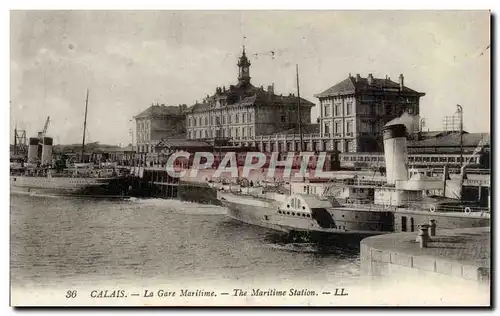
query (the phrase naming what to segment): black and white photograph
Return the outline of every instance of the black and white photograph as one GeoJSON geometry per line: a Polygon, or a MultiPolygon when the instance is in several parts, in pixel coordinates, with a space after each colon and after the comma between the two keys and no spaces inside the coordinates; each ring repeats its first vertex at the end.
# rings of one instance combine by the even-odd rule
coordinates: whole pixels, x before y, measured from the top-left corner
{"type": "Polygon", "coordinates": [[[10,150],[9,225],[10,305],[14,307],[41,306],[135,306],[139,307],[202,306],[315,306],[338,307],[389,306],[491,306],[491,191],[492,12],[488,10],[9,10],[9,38],[9,115],[8,130],[10,150]]]}

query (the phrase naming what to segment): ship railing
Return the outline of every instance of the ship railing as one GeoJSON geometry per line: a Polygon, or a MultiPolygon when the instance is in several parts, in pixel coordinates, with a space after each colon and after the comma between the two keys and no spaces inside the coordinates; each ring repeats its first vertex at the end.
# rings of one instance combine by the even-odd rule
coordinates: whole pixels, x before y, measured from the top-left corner
{"type": "Polygon", "coordinates": [[[358,208],[370,210],[387,211],[394,211],[400,208],[413,211],[421,211],[425,212],[427,211],[431,213],[436,212],[444,213],[449,212],[464,213],[465,215],[472,214],[489,217],[491,213],[491,208],[482,206],[464,205],[448,205],[444,204],[438,205],[432,203],[415,200],[416,201],[408,201],[399,205],[392,205],[391,203],[381,204],[375,204],[373,200],[367,199],[346,200],[338,199],[337,201],[343,206],[351,208],[358,208]]]}

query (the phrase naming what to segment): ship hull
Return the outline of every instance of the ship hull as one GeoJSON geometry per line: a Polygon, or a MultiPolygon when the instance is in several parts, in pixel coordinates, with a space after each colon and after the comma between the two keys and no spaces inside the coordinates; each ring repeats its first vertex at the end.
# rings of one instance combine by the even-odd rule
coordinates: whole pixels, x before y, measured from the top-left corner
{"type": "MultiPolygon", "coordinates": [[[[340,220],[336,221],[335,228],[322,228],[315,219],[298,216],[279,214],[277,212],[280,203],[272,201],[255,200],[251,197],[244,197],[229,193],[218,192],[218,198],[223,206],[227,208],[227,216],[238,221],[282,232],[294,234],[307,234],[310,239],[324,240],[333,238],[338,239],[360,239],[371,236],[390,232],[386,231],[351,229],[347,229],[340,220]]],[[[325,210],[325,214],[335,217],[335,212],[332,208],[331,210],[325,210]]]]}
{"type": "Polygon", "coordinates": [[[41,177],[15,176],[10,176],[10,192],[14,194],[46,195],[65,196],[120,197],[125,197],[127,192],[122,181],[117,178],[81,178],[59,177],[55,178],[41,177]]]}

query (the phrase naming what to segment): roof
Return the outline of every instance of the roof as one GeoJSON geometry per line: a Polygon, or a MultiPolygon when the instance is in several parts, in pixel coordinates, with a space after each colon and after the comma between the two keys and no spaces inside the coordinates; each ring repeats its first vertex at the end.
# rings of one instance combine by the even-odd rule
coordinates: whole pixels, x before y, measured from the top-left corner
{"type": "Polygon", "coordinates": [[[136,151],[130,146],[126,146],[128,147],[122,147],[110,148],[102,149],[102,151],[107,152],[132,152],[136,151]]]}
{"type": "MultiPolygon", "coordinates": [[[[452,134],[446,134],[442,136],[430,138],[418,141],[411,141],[408,143],[408,147],[460,147],[460,133],[454,133],[452,134]]],[[[462,142],[464,147],[475,147],[481,144],[488,147],[490,146],[490,133],[464,133],[462,138],[462,142]]]]}
{"type": "MultiPolygon", "coordinates": [[[[317,122],[313,124],[302,124],[301,128],[301,132],[304,134],[319,134],[320,132],[320,126],[317,122]]],[[[299,134],[298,127],[299,126],[294,127],[284,131],[279,132],[273,134],[299,134]]]]}
{"type": "MultiPolygon", "coordinates": [[[[207,96],[201,103],[196,102],[194,105],[188,108],[188,112],[200,112],[209,110],[215,107],[217,100],[226,100],[227,103],[224,107],[228,108],[233,107],[259,105],[271,106],[296,105],[298,101],[298,97],[293,94],[285,95],[277,95],[273,92],[264,90],[263,87],[258,88],[250,84],[245,85],[232,85],[227,89],[216,88],[216,93],[211,96],[207,96]]],[[[311,107],[316,104],[300,97],[301,106],[306,107],[311,107]]]]}
{"type": "Polygon", "coordinates": [[[154,105],[153,105],[148,108],[139,114],[133,117],[136,119],[141,118],[159,117],[166,116],[177,116],[182,115],[182,111],[181,107],[177,106],[154,105]]]}
{"type": "Polygon", "coordinates": [[[197,148],[212,147],[212,145],[207,142],[194,140],[187,140],[184,138],[170,138],[168,139],[162,139],[157,146],[157,147],[178,148],[199,147],[197,148]]]}
{"type": "MultiPolygon", "coordinates": [[[[359,92],[373,92],[378,91],[382,92],[395,91],[400,91],[400,84],[388,79],[373,78],[371,84],[368,83],[368,78],[358,77],[349,76],[349,77],[331,87],[320,93],[315,95],[315,97],[320,98],[324,97],[340,95],[353,94],[359,92]]],[[[426,95],[416,91],[405,86],[403,88],[403,92],[410,94],[426,95]]]]}

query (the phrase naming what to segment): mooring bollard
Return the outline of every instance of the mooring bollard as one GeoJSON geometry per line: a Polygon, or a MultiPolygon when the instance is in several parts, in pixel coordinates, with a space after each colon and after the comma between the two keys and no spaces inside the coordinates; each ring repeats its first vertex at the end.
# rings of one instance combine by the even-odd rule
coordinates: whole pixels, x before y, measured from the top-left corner
{"type": "Polygon", "coordinates": [[[433,219],[432,218],[429,222],[430,232],[430,236],[435,236],[436,234],[436,221],[433,219]]]}
{"type": "Polygon", "coordinates": [[[419,231],[417,239],[417,242],[421,243],[420,244],[420,248],[426,248],[429,240],[430,240],[429,234],[428,233],[429,225],[427,224],[422,224],[424,225],[419,225],[419,231]]]}

